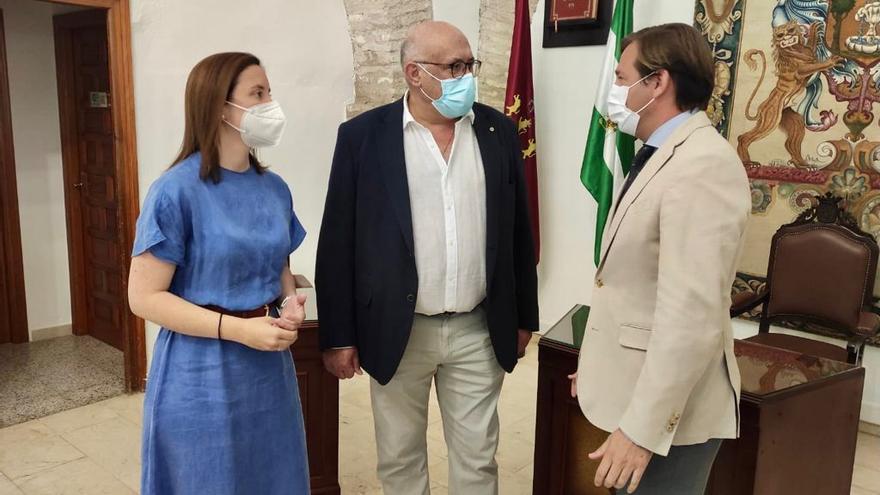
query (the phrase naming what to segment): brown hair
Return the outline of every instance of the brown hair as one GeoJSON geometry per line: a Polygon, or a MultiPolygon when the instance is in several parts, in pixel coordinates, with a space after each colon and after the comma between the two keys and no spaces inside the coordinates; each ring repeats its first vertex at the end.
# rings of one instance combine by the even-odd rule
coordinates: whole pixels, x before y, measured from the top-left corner
{"type": "MultiPolygon", "coordinates": [[[[201,152],[200,179],[205,180],[211,179],[216,185],[220,180],[219,148],[220,140],[220,126],[225,125],[222,121],[222,108],[230,98],[241,73],[248,67],[261,64],[257,57],[249,53],[225,52],[208,56],[195,65],[188,77],[185,93],[185,130],[181,149],[172,167],[196,152],[201,152]]],[[[260,164],[253,151],[249,153],[249,163],[258,173],[262,173],[267,169],[260,164]]]]}
{"type": "Polygon", "coordinates": [[[712,52],[708,44],[694,27],[681,23],[669,23],[640,30],[627,36],[622,43],[622,50],[633,43],[638,42],[638,53],[636,67],[642,77],[662,69],[667,71],[674,82],[677,106],[683,111],[705,110],[709,102],[714,85],[714,64],[712,52]]]}

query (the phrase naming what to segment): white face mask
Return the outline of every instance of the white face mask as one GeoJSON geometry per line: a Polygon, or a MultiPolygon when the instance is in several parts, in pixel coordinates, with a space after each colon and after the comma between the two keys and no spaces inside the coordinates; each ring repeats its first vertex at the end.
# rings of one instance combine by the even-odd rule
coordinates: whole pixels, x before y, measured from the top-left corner
{"type": "Polygon", "coordinates": [[[626,104],[630,88],[640,83],[656,73],[652,72],[630,86],[622,86],[614,84],[611,89],[608,96],[608,118],[617,125],[619,130],[628,135],[635,136],[640,117],[641,112],[654,102],[655,98],[653,98],[639,110],[635,111],[629,109],[626,104]]]}
{"type": "Polygon", "coordinates": [[[280,143],[286,124],[286,118],[278,102],[272,101],[255,105],[249,108],[245,108],[234,103],[227,101],[228,104],[244,111],[240,123],[240,127],[236,127],[224,118],[226,124],[240,132],[242,140],[249,147],[254,148],[275,146],[280,143]]]}

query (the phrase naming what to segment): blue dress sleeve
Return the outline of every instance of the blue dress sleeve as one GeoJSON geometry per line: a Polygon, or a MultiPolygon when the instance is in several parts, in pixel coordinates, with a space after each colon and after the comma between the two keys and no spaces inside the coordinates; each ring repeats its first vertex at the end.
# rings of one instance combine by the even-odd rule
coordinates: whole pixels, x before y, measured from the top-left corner
{"type": "Polygon", "coordinates": [[[133,257],[148,251],[159,259],[179,266],[184,263],[186,252],[186,231],[180,205],[164,191],[161,182],[156,182],[150,189],[146,197],[136,225],[136,234],[132,253],[133,257]]]}
{"type": "Polygon", "coordinates": [[[300,222],[294,210],[292,196],[290,198],[290,207],[291,205],[290,214],[291,216],[289,228],[290,244],[290,253],[293,253],[302,243],[306,236],[306,232],[303,226],[300,222]]]}

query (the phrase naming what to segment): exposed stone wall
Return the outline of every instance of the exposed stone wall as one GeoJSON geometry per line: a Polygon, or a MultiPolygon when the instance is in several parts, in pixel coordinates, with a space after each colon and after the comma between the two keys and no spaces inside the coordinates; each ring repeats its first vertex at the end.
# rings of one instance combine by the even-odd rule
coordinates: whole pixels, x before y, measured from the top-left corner
{"type": "Polygon", "coordinates": [[[390,102],[403,95],[406,87],[399,63],[399,49],[409,27],[414,24],[432,18],[432,0],[344,0],[353,49],[355,72],[355,102],[348,107],[348,116],[352,117],[364,111],[390,102]]]}
{"type": "MultiPolygon", "coordinates": [[[[479,93],[481,102],[501,110],[504,102],[512,32],[514,19],[514,0],[480,0],[480,16],[479,57],[483,63],[482,69],[479,80],[479,93]]],[[[533,17],[538,0],[530,0],[530,8],[533,17]]],[[[540,35],[533,33],[533,37],[540,35]]]]}

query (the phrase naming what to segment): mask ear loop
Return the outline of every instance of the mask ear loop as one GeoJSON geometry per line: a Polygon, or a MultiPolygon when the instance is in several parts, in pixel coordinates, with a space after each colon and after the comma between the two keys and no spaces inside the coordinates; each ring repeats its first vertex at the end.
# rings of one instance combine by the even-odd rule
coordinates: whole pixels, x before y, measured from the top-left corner
{"type": "MultiPolygon", "coordinates": [[[[653,71],[628,87],[630,89],[641,82],[650,77],[657,74],[657,72],[653,71]]],[[[656,100],[656,97],[654,97],[642,107],[638,110],[633,113],[639,114],[656,100]]]]}
{"type": "Polygon", "coordinates": [[[637,111],[634,113],[639,114],[656,100],[656,98],[652,98],[652,99],[637,111]]]}
{"type": "Polygon", "coordinates": [[[629,89],[640,83],[646,79],[652,76],[657,74],[657,71],[652,71],[652,72],[648,74],[632,84],[626,87],[629,89]]]}
{"type": "MultiPolygon", "coordinates": [[[[442,81],[427,70],[423,65],[419,63],[415,63],[420,69],[436,80],[442,83],[442,81]]],[[[420,85],[419,89],[426,98],[433,102],[438,100],[429,96],[420,85]]],[[[442,96],[442,85],[441,87],[441,98],[442,96]]]]}
{"type": "Polygon", "coordinates": [[[229,126],[235,130],[243,134],[247,134],[247,132],[243,129],[236,126],[232,124],[227,120],[226,121],[225,116],[222,120],[225,124],[229,126]]]}
{"type": "MultiPolygon", "coordinates": [[[[225,118],[225,116],[222,116],[222,121],[226,124],[240,133],[247,134],[245,130],[234,125],[225,118]]],[[[245,112],[249,112],[249,109],[243,107],[232,102],[228,100],[224,102],[245,112]]]]}
{"type": "Polygon", "coordinates": [[[225,103],[237,108],[248,113],[249,109],[241,106],[230,101],[226,100],[225,103]]]}
{"type": "Polygon", "coordinates": [[[427,98],[432,102],[438,101],[436,100],[438,99],[431,98],[424,90],[420,85],[419,89],[423,95],[427,98]]]}

